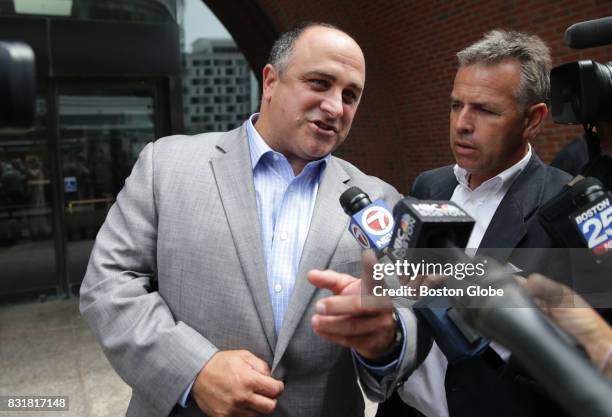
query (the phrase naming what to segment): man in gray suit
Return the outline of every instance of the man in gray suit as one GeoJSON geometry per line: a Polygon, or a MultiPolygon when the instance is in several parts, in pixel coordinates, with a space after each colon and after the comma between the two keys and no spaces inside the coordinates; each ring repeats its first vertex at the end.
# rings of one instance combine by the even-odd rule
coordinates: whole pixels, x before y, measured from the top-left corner
{"type": "Polygon", "coordinates": [[[308,270],[332,269],[358,276],[360,269],[360,248],[347,231],[348,221],[337,200],[349,186],[359,186],[374,199],[383,198],[391,206],[400,196],[391,186],[330,155],[346,138],[361,97],[365,79],[364,57],[357,43],[344,32],[325,24],[306,24],[280,36],[263,71],[263,93],[260,113],[252,116],[242,127],[229,132],[164,138],[148,145],[142,152],[99,233],[81,289],[81,313],[95,333],[115,370],[134,389],[127,416],[207,415],[212,416],[363,416],[363,402],[356,379],[358,374],[368,395],[380,401],[392,392],[404,371],[413,366],[414,343],[402,336],[416,325],[413,318],[390,308],[364,309],[358,301],[360,281],[329,277],[319,271],[311,272],[312,285],[306,278],[308,270]],[[328,314],[314,316],[316,303],[327,297],[328,314]]]}

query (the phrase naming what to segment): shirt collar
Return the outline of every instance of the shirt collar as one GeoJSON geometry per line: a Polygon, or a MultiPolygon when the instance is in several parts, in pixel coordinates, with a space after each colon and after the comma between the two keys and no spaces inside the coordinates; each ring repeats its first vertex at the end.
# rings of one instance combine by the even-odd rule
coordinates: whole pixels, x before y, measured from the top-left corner
{"type": "Polygon", "coordinates": [[[252,167],[253,170],[257,165],[263,155],[269,152],[274,152],[264,140],[254,127],[254,123],[255,123],[260,113],[255,113],[249,117],[249,118],[246,122],[247,135],[249,144],[250,156],[252,167]]]}
{"type": "MultiPolygon", "coordinates": [[[[524,157],[514,165],[499,173],[495,176],[483,182],[477,189],[489,190],[494,191],[498,191],[503,188],[507,188],[518,175],[527,165],[532,155],[532,149],[530,144],[528,144],[528,151],[524,157]]],[[[467,189],[473,191],[469,186],[469,172],[455,163],[454,168],[454,173],[458,183],[467,189]]]]}
{"type": "MultiPolygon", "coordinates": [[[[260,113],[253,113],[246,122],[247,135],[249,144],[250,156],[253,171],[265,155],[276,155],[281,156],[286,159],[281,153],[273,150],[265,141],[256,129],[254,125],[260,113]]],[[[321,170],[328,164],[331,159],[331,154],[327,154],[324,158],[312,161],[307,164],[304,169],[303,172],[307,170],[309,171],[316,167],[321,166],[321,170]]]]}

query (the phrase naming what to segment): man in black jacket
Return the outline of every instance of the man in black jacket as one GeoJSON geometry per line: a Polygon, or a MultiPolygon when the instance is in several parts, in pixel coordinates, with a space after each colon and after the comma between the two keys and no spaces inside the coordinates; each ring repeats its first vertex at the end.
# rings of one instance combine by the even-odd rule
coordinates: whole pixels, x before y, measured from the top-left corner
{"type": "MultiPolygon", "coordinates": [[[[530,145],[539,131],[548,112],[547,103],[550,87],[549,75],[551,64],[549,49],[539,37],[517,32],[493,30],[482,39],[458,53],[459,66],[450,99],[450,146],[457,164],[424,172],[415,179],[410,195],[420,199],[451,200],[462,206],[477,221],[467,246],[467,252],[485,252],[502,262],[508,262],[518,273],[543,272],[555,276],[555,270],[543,270],[542,266],[552,262],[538,257],[536,251],[522,252],[520,248],[549,248],[553,243],[538,222],[536,212],[547,200],[556,195],[571,178],[568,174],[543,164],[530,145]]],[[[515,365],[508,350],[493,341],[483,355],[450,365],[435,343],[423,363],[398,390],[399,396],[408,404],[428,417],[529,416],[559,414],[554,404],[539,389],[526,373],[515,365]]],[[[417,412],[394,398],[380,406],[377,416],[407,416],[417,412]]]]}

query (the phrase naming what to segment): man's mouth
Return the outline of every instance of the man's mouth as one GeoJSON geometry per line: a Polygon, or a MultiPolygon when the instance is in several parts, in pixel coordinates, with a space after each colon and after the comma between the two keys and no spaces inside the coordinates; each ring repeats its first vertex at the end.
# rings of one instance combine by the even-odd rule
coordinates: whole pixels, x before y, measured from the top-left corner
{"type": "Polygon", "coordinates": [[[471,143],[470,142],[462,141],[454,141],[454,146],[457,152],[460,153],[470,153],[478,150],[478,148],[471,143]]]}
{"type": "Polygon", "coordinates": [[[320,130],[327,132],[333,132],[337,133],[338,132],[338,128],[336,126],[332,125],[329,124],[319,120],[314,120],[310,122],[317,126],[320,130]]]}

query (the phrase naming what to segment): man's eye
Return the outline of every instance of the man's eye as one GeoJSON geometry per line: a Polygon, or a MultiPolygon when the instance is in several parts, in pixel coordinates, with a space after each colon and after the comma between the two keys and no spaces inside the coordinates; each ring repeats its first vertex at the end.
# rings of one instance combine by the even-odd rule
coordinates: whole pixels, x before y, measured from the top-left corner
{"type": "Polygon", "coordinates": [[[357,98],[356,94],[355,93],[351,91],[348,91],[343,93],[343,99],[345,103],[350,104],[356,102],[357,98]]]}
{"type": "Polygon", "coordinates": [[[453,110],[457,110],[461,108],[461,103],[456,102],[452,102],[451,105],[451,109],[453,110]]]}
{"type": "Polygon", "coordinates": [[[314,87],[317,88],[324,88],[328,87],[329,83],[325,80],[321,79],[310,79],[312,80],[308,80],[308,83],[314,87]]]}

